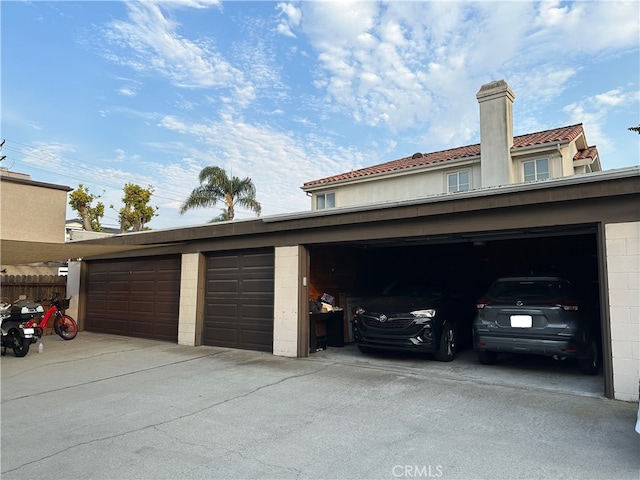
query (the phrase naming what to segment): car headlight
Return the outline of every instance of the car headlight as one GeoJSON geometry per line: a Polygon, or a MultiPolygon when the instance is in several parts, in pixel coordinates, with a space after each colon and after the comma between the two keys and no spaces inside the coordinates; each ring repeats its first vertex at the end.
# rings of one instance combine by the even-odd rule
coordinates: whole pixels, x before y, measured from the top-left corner
{"type": "Polygon", "coordinates": [[[434,318],[436,314],[436,310],[434,309],[425,309],[423,310],[417,310],[410,312],[411,315],[418,318],[430,318],[428,319],[434,318]]]}

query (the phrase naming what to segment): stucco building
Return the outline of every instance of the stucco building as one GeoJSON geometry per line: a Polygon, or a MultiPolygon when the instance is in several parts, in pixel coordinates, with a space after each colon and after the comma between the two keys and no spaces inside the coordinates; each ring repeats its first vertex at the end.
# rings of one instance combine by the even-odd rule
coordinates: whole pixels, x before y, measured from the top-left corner
{"type": "MultiPolygon", "coordinates": [[[[0,168],[0,239],[18,241],[63,243],[65,239],[65,216],[67,201],[67,193],[72,190],[70,187],[31,180],[31,176],[0,168]]],[[[1,264],[6,274],[56,275],[59,265],[19,266],[1,264]]],[[[0,263],[2,260],[0,251],[0,263]]]]}
{"type": "Polygon", "coordinates": [[[513,104],[515,96],[506,82],[502,80],[484,85],[477,94],[480,112],[480,129],[481,143],[430,153],[416,153],[400,159],[307,182],[302,187],[304,191],[312,196],[312,209],[338,208],[417,199],[435,195],[468,191],[535,181],[540,181],[602,171],[597,147],[588,145],[582,124],[578,124],[517,136],[513,136],[513,104]]]}

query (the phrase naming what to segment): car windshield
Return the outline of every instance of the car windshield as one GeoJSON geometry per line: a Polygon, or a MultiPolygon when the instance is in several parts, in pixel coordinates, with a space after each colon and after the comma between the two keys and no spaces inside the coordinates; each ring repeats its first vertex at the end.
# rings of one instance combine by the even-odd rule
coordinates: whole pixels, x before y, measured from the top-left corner
{"type": "Polygon", "coordinates": [[[404,279],[395,281],[386,288],[383,293],[384,296],[399,296],[420,297],[437,298],[443,296],[444,292],[442,288],[422,283],[419,281],[413,281],[404,279]]]}
{"type": "Polygon", "coordinates": [[[498,281],[493,284],[487,293],[487,297],[494,300],[501,301],[526,300],[551,301],[570,295],[570,287],[567,282],[557,279],[525,279],[521,280],[510,280],[498,281]]]}

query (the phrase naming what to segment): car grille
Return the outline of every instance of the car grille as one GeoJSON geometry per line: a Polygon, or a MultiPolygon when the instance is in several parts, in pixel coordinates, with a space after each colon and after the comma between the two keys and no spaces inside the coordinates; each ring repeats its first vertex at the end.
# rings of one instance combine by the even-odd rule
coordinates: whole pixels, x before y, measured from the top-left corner
{"type": "Polygon", "coordinates": [[[412,318],[401,317],[393,318],[388,318],[385,322],[381,322],[377,317],[365,316],[363,319],[366,327],[391,329],[394,328],[404,328],[412,324],[414,319],[412,318]]]}

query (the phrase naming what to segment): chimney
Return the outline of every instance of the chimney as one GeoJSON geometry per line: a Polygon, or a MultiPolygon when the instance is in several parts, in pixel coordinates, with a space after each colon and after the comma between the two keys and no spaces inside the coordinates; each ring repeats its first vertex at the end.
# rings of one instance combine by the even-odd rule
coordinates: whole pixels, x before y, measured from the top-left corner
{"type": "Polygon", "coordinates": [[[513,146],[513,102],[516,97],[505,80],[498,80],[482,86],[476,96],[480,106],[481,171],[481,186],[486,187],[513,184],[514,180],[514,170],[509,149],[513,146]]]}

